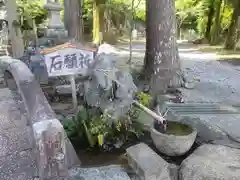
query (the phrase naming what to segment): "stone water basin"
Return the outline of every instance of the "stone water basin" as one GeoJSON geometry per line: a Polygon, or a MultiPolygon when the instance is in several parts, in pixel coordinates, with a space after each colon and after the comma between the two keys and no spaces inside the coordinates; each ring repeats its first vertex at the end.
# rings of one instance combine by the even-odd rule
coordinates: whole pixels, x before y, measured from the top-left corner
{"type": "Polygon", "coordinates": [[[178,122],[172,121],[168,121],[168,125],[167,130],[164,134],[159,131],[153,126],[150,129],[151,139],[152,137],[153,142],[156,147],[160,152],[169,156],[179,156],[183,155],[188,152],[193,145],[195,141],[197,134],[197,130],[194,128],[188,125],[178,122]]]}

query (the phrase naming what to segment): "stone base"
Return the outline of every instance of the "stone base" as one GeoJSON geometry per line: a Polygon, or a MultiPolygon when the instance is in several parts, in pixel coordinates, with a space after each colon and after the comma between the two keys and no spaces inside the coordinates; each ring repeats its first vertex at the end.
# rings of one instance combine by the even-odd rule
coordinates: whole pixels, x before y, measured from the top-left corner
{"type": "Polygon", "coordinates": [[[47,43],[48,45],[53,46],[65,43],[69,41],[68,34],[66,30],[62,27],[58,27],[52,28],[54,27],[49,27],[45,29],[43,29],[44,35],[44,36],[38,39],[38,42],[39,46],[46,46],[47,43]],[[49,41],[50,39],[50,43],[49,41]]]}
{"type": "Polygon", "coordinates": [[[45,37],[56,38],[58,39],[67,38],[68,34],[66,30],[63,28],[51,28],[53,27],[46,29],[45,32],[45,37]]]}

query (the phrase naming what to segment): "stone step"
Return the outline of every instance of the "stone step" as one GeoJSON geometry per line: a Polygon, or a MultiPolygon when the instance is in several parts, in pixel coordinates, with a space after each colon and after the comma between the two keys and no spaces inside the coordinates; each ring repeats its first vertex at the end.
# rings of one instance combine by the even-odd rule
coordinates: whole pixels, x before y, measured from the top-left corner
{"type": "Polygon", "coordinates": [[[209,103],[183,103],[185,104],[178,103],[180,104],[174,103],[165,103],[165,106],[164,104],[163,109],[167,109],[176,113],[187,114],[240,114],[240,108],[235,107],[230,105],[226,105],[209,103]]]}
{"type": "Polygon", "coordinates": [[[177,170],[177,166],[168,163],[150,148],[150,147],[143,143],[141,143],[127,149],[128,163],[139,177],[142,180],[174,180],[178,177],[176,176],[177,170]]]}
{"type": "MultiPolygon", "coordinates": [[[[198,138],[197,140],[203,143],[216,142],[221,142],[222,145],[229,145],[229,142],[232,142],[232,145],[236,146],[236,142],[238,141],[240,142],[240,134],[239,130],[240,122],[240,117],[239,108],[234,106],[212,103],[194,103],[178,104],[166,102],[162,107],[162,113],[167,112],[165,118],[169,120],[175,121],[179,121],[190,125],[196,128],[198,132],[198,138]]],[[[240,147],[240,143],[237,145],[240,147]]]]}

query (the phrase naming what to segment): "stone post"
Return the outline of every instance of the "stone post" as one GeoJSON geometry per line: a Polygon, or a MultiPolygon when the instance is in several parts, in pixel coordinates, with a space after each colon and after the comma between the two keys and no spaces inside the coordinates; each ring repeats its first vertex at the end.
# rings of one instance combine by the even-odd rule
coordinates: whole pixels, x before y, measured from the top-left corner
{"type": "Polygon", "coordinates": [[[62,126],[58,120],[57,119],[53,119],[51,120],[47,120],[38,122],[33,124],[33,128],[34,136],[36,142],[37,158],[37,162],[39,173],[39,177],[41,180],[66,179],[68,175],[67,157],[65,138],[65,132],[62,126]]]}
{"type": "Polygon", "coordinates": [[[52,37],[57,38],[59,39],[67,36],[67,32],[64,27],[64,25],[61,21],[60,12],[62,9],[62,7],[58,0],[47,0],[44,6],[45,9],[48,10],[48,24],[45,36],[48,37],[52,37]]]}
{"type": "Polygon", "coordinates": [[[23,56],[24,51],[24,47],[21,30],[20,29],[20,25],[18,22],[17,8],[16,4],[16,0],[8,0],[4,2],[6,3],[7,15],[6,19],[8,22],[9,34],[9,38],[11,42],[12,50],[12,56],[16,58],[19,58],[23,56]]]}

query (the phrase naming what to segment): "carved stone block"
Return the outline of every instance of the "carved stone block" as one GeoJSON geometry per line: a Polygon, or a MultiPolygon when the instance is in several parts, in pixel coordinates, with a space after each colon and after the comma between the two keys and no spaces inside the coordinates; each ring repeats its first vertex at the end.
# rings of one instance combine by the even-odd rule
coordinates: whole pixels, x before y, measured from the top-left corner
{"type": "Polygon", "coordinates": [[[35,123],[33,126],[34,135],[36,142],[36,149],[38,152],[38,157],[37,157],[39,172],[39,177],[43,179],[49,179],[55,177],[66,177],[68,174],[67,159],[66,152],[65,137],[65,133],[63,128],[59,121],[57,119],[53,119],[51,120],[47,120],[35,123]]]}

